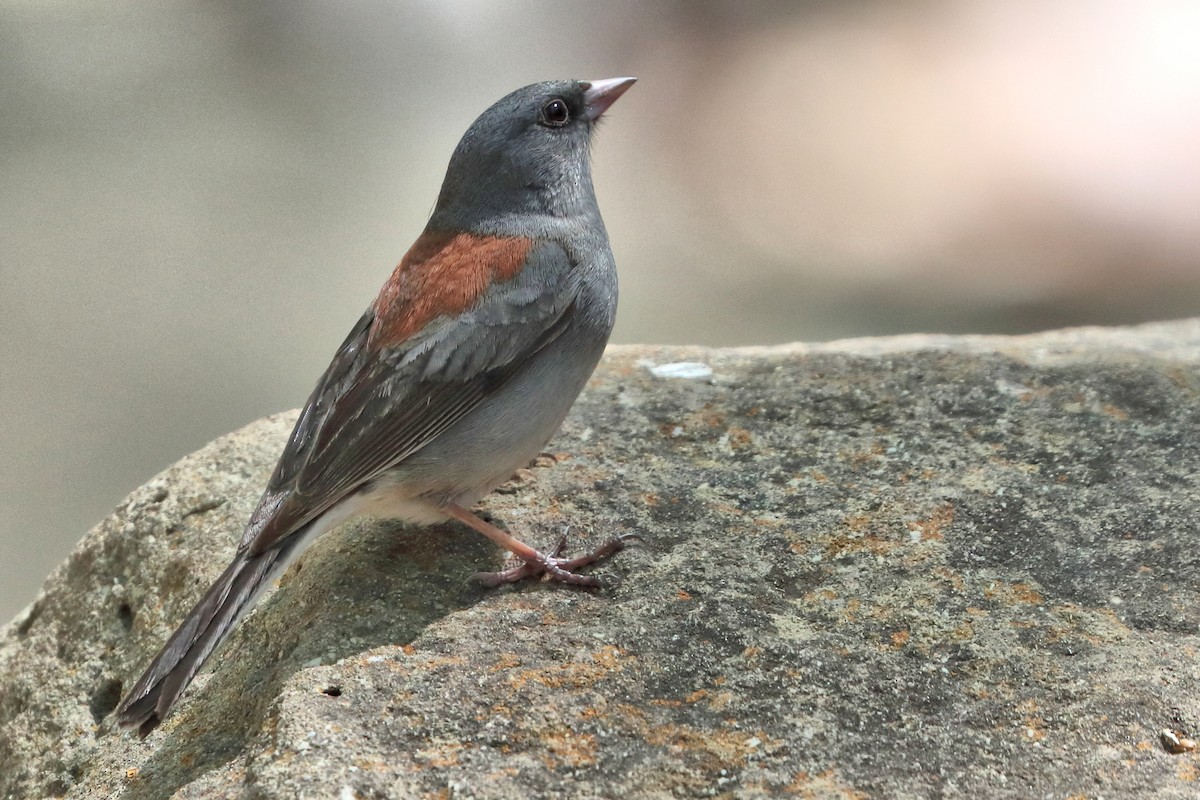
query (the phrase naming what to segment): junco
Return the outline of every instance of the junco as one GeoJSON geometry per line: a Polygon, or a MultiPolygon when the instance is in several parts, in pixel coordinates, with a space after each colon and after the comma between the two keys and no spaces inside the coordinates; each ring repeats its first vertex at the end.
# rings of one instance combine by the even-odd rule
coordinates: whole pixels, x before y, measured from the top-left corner
{"type": "Polygon", "coordinates": [[[166,716],[205,660],[250,608],[263,588],[318,535],[355,516],[370,515],[426,524],[452,519],[462,522],[514,553],[523,565],[503,572],[477,575],[489,585],[540,575],[570,584],[594,586],[598,581],[575,570],[622,548],[624,539],[615,538],[590,555],[569,559],[536,550],[476,516],[469,508],[537,455],[560,424],[598,362],[613,326],[617,297],[615,265],[592,185],[588,147],[598,119],[635,81],[634,77],[603,80],[544,82],[519,89],[494,104],[471,125],[453,153],[435,208],[428,224],[339,349],[305,405],[231,563],[199,601],[116,709],[119,722],[147,736],[166,716]]]}

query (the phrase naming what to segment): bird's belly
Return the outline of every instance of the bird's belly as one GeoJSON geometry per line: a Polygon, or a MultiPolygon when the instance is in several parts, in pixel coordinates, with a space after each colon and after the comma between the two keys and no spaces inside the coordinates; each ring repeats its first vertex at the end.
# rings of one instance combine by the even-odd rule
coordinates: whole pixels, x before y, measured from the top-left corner
{"type": "MultiPolygon", "coordinates": [[[[437,438],[379,478],[374,489],[385,489],[404,507],[407,497],[427,501],[434,507],[450,502],[469,507],[535,458],[560,425],[589,378],[604,349],[607,334],[578,328],[568,330],[532,358],[524,369],[478,407],[437,438]]],[[[413,514],[396,515],[413,518],[413,514]]]]}

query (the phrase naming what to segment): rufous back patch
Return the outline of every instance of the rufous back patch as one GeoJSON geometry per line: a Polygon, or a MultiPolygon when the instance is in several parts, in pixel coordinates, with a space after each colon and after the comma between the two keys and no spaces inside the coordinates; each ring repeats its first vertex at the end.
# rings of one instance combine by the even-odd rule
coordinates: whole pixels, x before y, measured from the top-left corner
{"type": "Polygon", "coordinates": [[[397,266],[373,304],[376,316],[368,342],[369,349],[399,345],[438,316],[459,314],[470,308],[492,283],[510,280],[519,273],[533,245],[529,238],[485,236],[460,232],[426,231],[416,241],[397,266]]]}

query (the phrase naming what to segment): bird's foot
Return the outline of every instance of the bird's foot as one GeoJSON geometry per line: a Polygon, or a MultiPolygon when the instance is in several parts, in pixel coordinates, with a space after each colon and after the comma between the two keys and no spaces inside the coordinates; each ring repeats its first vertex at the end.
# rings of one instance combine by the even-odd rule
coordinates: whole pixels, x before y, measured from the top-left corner
{"type": "Polygon", "coordinates": [[[576,570],[602,560],[623,549],[629,541],[642,539],[636,534],[626,534],[614,537],[591,552],[574,558],[562,557],[568,539],[564,532],[552,553],[546,554],[536,550],[531,557],[518,556],[522,562],[513,567],[498,572],[480,572],[472,575],[472,579],[489,588],[496,587],[505,583],[513,583],[530,578],[542,578],[571,585],[596,588],[602,585],[600,580],[594,576],[579,574],[576,570]]]}

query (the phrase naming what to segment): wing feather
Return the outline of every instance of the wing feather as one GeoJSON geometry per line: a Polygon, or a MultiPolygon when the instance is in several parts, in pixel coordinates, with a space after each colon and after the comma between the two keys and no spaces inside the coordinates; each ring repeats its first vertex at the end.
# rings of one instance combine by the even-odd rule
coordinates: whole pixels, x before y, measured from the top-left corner
{"type": "Polygon", "coordinates": [[[437,319],[401,343],[372,348],[371,334],[382,324],[374,307],[364,314],[343,343],[306,404],[243,540],[241,549],[253,555],[272,548],[365,483],[427,445],[505,385],[519,371],[531,355],[555,339],[570,324],[576,309],[570,286],[571,261],[560,246],[542,242],[530,251],[526,265],[513,279],[487,287],[476,304],[457,316],[437,319]]]}

